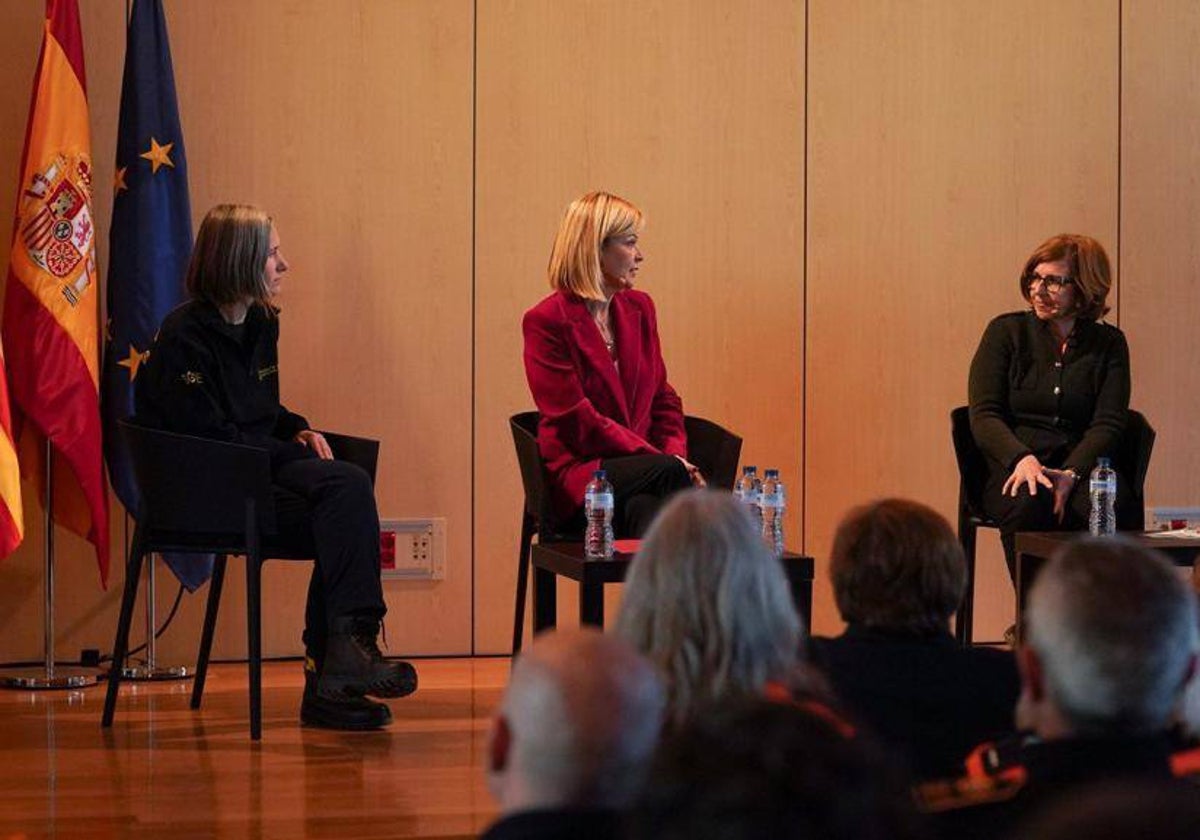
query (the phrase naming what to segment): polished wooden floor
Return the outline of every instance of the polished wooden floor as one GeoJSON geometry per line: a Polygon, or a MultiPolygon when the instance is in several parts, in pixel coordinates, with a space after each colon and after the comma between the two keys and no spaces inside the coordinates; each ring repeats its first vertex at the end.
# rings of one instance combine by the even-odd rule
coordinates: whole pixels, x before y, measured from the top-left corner
{"type": "Polygon", "coordinates": [[[482,760],[488,716],[498,701],[509,671],[508,659],[417,660],[421,688],[412,696],[391,702],[395,723],[380,733],[344,733],[305,729],[297,721],[303,678],[297,661],[264,665],[264,733],[258,745],[249,740],[245,665],[212,665],[201,711],[188,709],[190,681],[124,684],[113,729],[99,727],[105,686],[67,692],[0,691],[0,835],[1,839],[54,837],[67,838],[340,838],[473,837],[493,819],[495,811],[483,781],[482,760]]]}

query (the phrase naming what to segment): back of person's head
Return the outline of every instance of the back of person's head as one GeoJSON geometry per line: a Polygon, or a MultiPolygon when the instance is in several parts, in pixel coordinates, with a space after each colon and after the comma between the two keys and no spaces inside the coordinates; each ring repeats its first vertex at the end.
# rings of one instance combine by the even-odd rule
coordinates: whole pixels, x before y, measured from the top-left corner
{"type": "Polygon", "coordinates": [[[726,698],[761,694],[769,683],[789,680],[797,663],[802,632],[782,566],[768,550],[744,506],[725,492],[697,490],[680,493],[663,508],[647,533],[629,571],[615,631],[656,664],[667,677],[671,721],[678,723],[709,703],[726,698]]]}
{"type": "Polygon", "coordinates": [[[1200,836],[1200,790],[1191,782],[1180,780],[1152,780],[1123,779],[1084,788],[1054,801],[1052,805],[1033,816],[1017,835],[1024,840],[1194,840],[1200,836]]]}
{"type": "Polygon", "coordinates": [[[631,814],[630,836],[636,840],[792,840],[901,840],[916,835],[917,817],[904,779],[881,754],[834,723],[795,704],[758,699],[735,702],[695,718],[664,741],[643,794],[631,814]]]}
{"type": "Polygon", "coordinates": [[[219,307],[243,302],[249,300],[267,306],[270,296],[265,284],[264,272],[270,248],[271,219],[262,209],[248,205],[220,204],[208,211],[197,234],[187,271],[185,285],[190,296],[219,307]]]}
{"type": "Polygon", "coordinates": [[[505,813],[534,808],[621,808],[627,806],[639,790],[660,736],[666,700],[662,681],[654,667],[622,641],[592,628],[542,634],[515,660],[508,687],[493,722],[489,742],[489,786],[505,813]]]}
{"type": "Polygon", "coordinates": [[[597,191],[586,194],[569,205],[560,224],[553,246],[548,266],[548,280],[553,290],[569,292],[586,299],[605,300],[604,281],[601,270],[600,252],[607,240],[639,232],[643,224],[643,215],[637,207],[624,199],[606,192],[597,191]]]}
{"type": "Polygon", "coordinates": [[[931,508],[913,501],[889,498],[854,508],[842,519],[834,538],[830,564],[830,575],[838,608],[844,621],[876,629],[918,633],[947,630],[949,619],[960,603],[965,583],[965,563],[960,545],[948,522],[931,508]]]}
{"type": "Polygon", "coordinates": [[[1199,645],[1196,598],[1175,569],[1163,556],[1117,537],[1080,539],[1068,545],[1040,571],[1029,595],[1025,651],[1020,654],[1026,687],[1023,702],[1027,702],[1033,680],[1064,725],[1075,735],[1138,735],[1164,730],[1177,708],[1195,665],[1199,645]]]}

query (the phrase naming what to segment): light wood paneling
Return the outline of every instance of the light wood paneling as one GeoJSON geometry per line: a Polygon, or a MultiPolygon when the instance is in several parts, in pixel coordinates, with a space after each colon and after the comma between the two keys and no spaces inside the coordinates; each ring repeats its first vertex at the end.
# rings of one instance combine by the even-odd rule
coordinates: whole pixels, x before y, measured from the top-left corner
{"type": "MultiPolygon", "coordinates": [[[[386,583],[389,639],[393,653],[467,653],[471,645],[471,267],[473,3],[360,0],[344,3],[224,0],[212,3],[167,2],[176,79],[189,162],[194,220],[219,201],[258,203],[274,215],[292,269],[285,281],[281,358],[284,402],[321,427],[378,437],[383,441],[377,495],[383,518],[446,517],[448,525],[447,578],[439,583],[386,583]]],[[[123,3],[84,4],[83,27],[87,52],[97,183],[106,185],[111,177],[123,52],[123,3]]],[[[59,593],[61,654],[74,657],[83,646],[109,648],[121,582],[119,559],[111,591],[99,597],[87,550],[64,537],[59,593]]],[[[7,623],[0,659],[38,657],[41,649],[40,543],[34,538],[2,570],[20,576],[20,586],[0,589],[0,621],[7,623]]],[[[266,570],[264,648],[268,654],[297,654],[310,564],[275,564],[266,570]]],[[[230,583],[214,656],[242,656],[245,635],[240,564],[230,583]]],[[[164,655],[188,662],[193,656],[203,604],[192,597],[163,643],[164,655]]],[[[38,22],[32,14],[24,33],[7,28],[2,38],[37,48],[38,22]]],[[[100,191],[97,201],[103,271],[110,196],[100,191]]],[[[23,127],[29,87],[23,81],[15,98],[24,104],[17,120],[23,127]]],[[[164,599],[174,595],[174,585],[162,585],[164,599]]]]}
{"type": "Polygon", "coordinates": [[[1121,324],[1130,341],[1133,373],[1133,404],[1145,412],[1158,433],[1146,489],[1148,505],[1200,506],[1200,489],[1195,478],[1200,469],[1200,427],[1196,422],[1196,395],[1200,389],[1200,344],[1197,340],[1197,315],[1200,311],[1200,95],[1195,82],[1200,72],[1200,6],[1185,0],[1170,2],[1123,4],[1123,44],[1121,164],[1122,279],[1121,324]]]}
{"type": "MultiPolygon", "coordinates": [[[[809,5],[809,103],[806,448],[806,548],[819,562],[816,629],[827,633],[839,627],[823,567],[836,523],[850,506],[883,495],[913,496],[954,519],[958,483],[949,434],[949,411],[966,400],[966,372],[988,318],[1023,306],[1016,279],[1026,255],[1047,236],[1063,231],[1089,232],[1116,252],[1118,4],[1089,1],[988,3],[812,0],[809,5]]],[[[1012,597],[994,542],[980,554],[979,635],[995,637],[1011,619],[1012,597]]]]}
{"type": "MultiPolygon", "coordinates": [[[[747,461],[781,468],[793,481],[800,474],[802,265],[803,3],[798,0],[755,0],[735,6],[720,0],[638,2],[481,0],[479,4],[476,259],[476,644],[479,651],[504,651],[509,643],[521,493],[506,417],[531,405],[522,367],[521,313],[549,292],[544,277],[551,241],[564,208],[572,199],[594,188],[625,195],[647,213],[641,284],[657,301],[666,364],[689,413],[707,416],[744,435],[747,461]]],[[[798,534],[799,482],[793,482],[791,533],[798,534]]],[[[572,601],[563,599],[561,614],[572,615],[572,601]]]]}

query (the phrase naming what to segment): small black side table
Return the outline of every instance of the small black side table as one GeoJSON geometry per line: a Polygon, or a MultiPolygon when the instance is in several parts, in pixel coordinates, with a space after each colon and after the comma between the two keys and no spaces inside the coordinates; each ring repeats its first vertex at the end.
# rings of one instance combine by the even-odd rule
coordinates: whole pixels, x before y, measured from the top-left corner
{"type": "MultiPolygon", "coordinates": [[[[623,582],[634,554],[615,551],[611,560],[584,560],[584,544],[577,542],[535,544],[532,549],[532,565],[534,570],[533,625],[534,634],[557,625],[556,576],[560,575],[580,583],[580,624],[602,627],[604,622],[604,605],[603,588],[606,583],[623,582]]],[[[815,563],[812,557],[786,552],[781,559],[799,615],[807,633],[811,630],[812,590],[815,563]]]]}

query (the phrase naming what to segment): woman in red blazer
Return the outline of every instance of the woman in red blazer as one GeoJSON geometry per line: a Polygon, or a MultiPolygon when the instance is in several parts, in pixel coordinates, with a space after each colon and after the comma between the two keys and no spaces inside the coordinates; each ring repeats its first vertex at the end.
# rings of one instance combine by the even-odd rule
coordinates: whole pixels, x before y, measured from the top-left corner
{"type": "Polygon", "coordinates": [[[594,191],[569,205],[553,245],[548,272],[552,293],[527,312],[523,318],[524,360],[530,389],[541,416],[537,441],[549,474],[554,511],[561,524],[579,516],[587,483],[596,469],[605,469],[614,489],[617,533],[640,538],[665,498],[679,489],[705,483],[698,470],[686,460],[687,445],[681,399],[667,381],[652,298],[632,287],[643,257],[637,242],[643,222],[641,211],[623,199],[594,191]]]}

